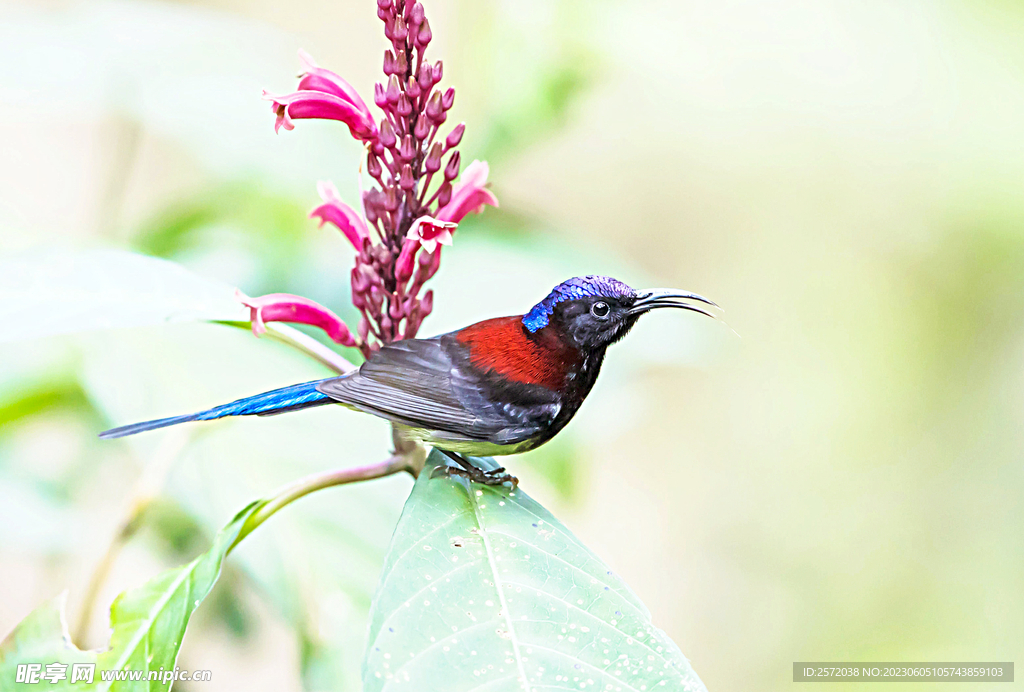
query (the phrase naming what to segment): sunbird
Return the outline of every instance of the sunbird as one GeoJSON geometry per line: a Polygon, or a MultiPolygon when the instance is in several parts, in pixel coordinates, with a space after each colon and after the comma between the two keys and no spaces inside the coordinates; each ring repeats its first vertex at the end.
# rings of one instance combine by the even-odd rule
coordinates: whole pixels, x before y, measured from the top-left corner
{"type": "Polygon", "coordinates": [[[714,302],[697,294],[673,289],[637,290],[611,277],[591,275],[565,280],[524,315],[492,318],[437,337],[400,340],[384,345],[354,372],[272,390],[196,413],[137,423],[101,432],[100,438],[116,438],[187,422],[211,420],[231,416],[268,416],[329,404],[338,404],[388,420],[407,438],[434,446],[459,464],[461,475],[492,486],[516,480],[502,468],[485,472],[463,456],[512,455],[533,449],[553,438],[572,419],[595,384],[607,348],[624,337],[643,314],[659,308],[679,308],[714,317],[712,313],[687,301],[697,301],[718,308],[714,302]]]}

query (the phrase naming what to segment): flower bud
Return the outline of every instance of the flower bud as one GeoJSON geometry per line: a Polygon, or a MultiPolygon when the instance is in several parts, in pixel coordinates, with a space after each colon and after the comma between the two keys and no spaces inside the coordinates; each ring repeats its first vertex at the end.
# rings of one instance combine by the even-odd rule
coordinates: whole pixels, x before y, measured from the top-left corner
{"type": "Polygon", "coordinates": [[[421,270],[425,270],[432,262],[431,255],[432,253],[427,253],[425,252],[418,255],[417,259],[417,263],[420,269],[421,270]]]}
{"type": "Polygon", "coordinates": [[[363,206],[365,215],[368,223],[372,225],[380,218],[379,211],[381,208],[379,197],[379,192],[376,190],[371,190],[363,194],[363,206]]]}
{"type": "Polygon", "coordinates": [[[452,181],[458,177],[460,165],[460,153],[456,150],[450,157],[444,172],[445,179],[448,181],[452,181]]]}
{"type": "Polygon", "coordinates": [[[393,105],[397,103],[401,95],[400,85],[396,76],[392,74],[389,79],[386,94],[388,104],[393,105]]]}
{"type": "Polygon", "coordinates": [[[375,285],[370,287],[367,293],[368,301],[371,307],[374,312],[379,312],[383,302],[383,291],[377,286],[375,285]]]}
{"type": "Polygon", "coordinates": [[[381,144],[387,148],[391,148],[396,144],[397,139],[395,131],[389,120],[385,118],[381,122],[379,129],[379,140],[381,144]]]}
{"type": "Polygon", "coordinates": [[[391,300],[388,309],[388,316],[396,323],[400,322],[405,317],[405,313],[401,301],[391,300]]]}
{"type": "Polygon", "coordinates": [[[416,148],[413,139],[411,135],[405,135],[399,148],[399,154],[405,161],[412,161],[416,155],[416,148]]]}
{"type": "Polygon", "coordinates": [[[431,96],[426,105],[425,112],[430,119],[437,122],[440,117],[443,113],[442,98],[440,93],[435,91],[431,96]]]}
{"type": "Polygon", "coordinates": [[[395,266],[395,273],[396,281],[400,284],[405,284],[412,277],[415,259],[418,251],[420,247],[420,243],[414,240],[406,239],[403,244],[402,248],[395,266]]]}
{"type": "Polygon", "coordinates": [[[450,149],[457,146],[461,142],[465,129],[465,123],[461,123],[455,127],[447,137],[445,143],[446,147],[450,149]]]}
{"type": "Polygon", "coordinates": [[[365,342],[369,334],[369,321],[364,317],[361,318],[357,328],[360,340],[365,342]]]}
{"type": "Polygon", "coordinates": [[[378,8],[384,10],[389,9],[392,5],[392,0],[377,0],[378,8]]]}
{"type": "Polygon", "coordinates": [[[419,28],[416,38],[416,44],[422,49],[426,47],[430,42],[432,38],[432,33],[428,21],[424,18],[422,23],[419,28]]]}
{"type": "Polygon", "coordinates": [[[442,153],[443,153],[442,147],[439,142],[435,142],[432,146],[428,155],[424,163],[425,170],[430,173],[435,173],[440,169],[442,153]]]}
{"type": "Polygon", "coordinates": [[[370,284],[365,278],[359,270],[360,267],[358,265],[350,271],[351,282],[351,286],[353,294],[361,294],[367,290],[370,284]]]}
{"type": "Polygon", "coordinates": [[[378,286],[382,284],[381,277],[373,266],[369,264],[360,264],[357,268],[364,286],[369,287],[374,286],[378,286]]]}
{"type": "Polygon", "coordinates": [[[433,84],[433,80],[432,76],[433,68],[427,63],[423,63],[420,68],[417,75],[418,83],[421,89],[424,93],[428,93],[433,84]]]}
{"type": "Polygon", "coordinates": [[[455,94],[454,88],[449,88],[442,97],[442,106],[445,111],[449,110],[452,106],[454,102],[455,94]]]}
{"type": "Polygon", "coordinates": [[[369,153],[367,159],[367,170],[370,176],[376,178],[380,177],[382,171],[382,167],[380,161],[377,156],[372,153],[369,153]]]}
{"type": "Polygon", "coordinates": [[[404,77],[408,68],[408,63],[406,53],[404,50],[398,50],[394,65],[395,67],[395,74],[404,77]]]}
{"type": "Polygon", "coordinates": [[[404,118],[409,116],[412,111],[412,107],[408,97],[404,94],[402,94],[399,99],[397,105],[396,110],[399,115],[404,118]]]}
{"type": "Polygon", "coordinates": [[[390,75],[398,73],[396,67],[395,54],[390,50],[386,50],[384,55],[383,64],[383,70],[386,75],[390,75]]]}
{"type": "Polygon", "coordinates": [[[434,295],[432,290],[428,290],[419,302],[419,312],[422,317],[429,315],[432,312],[434,295]]]}
{"type": "Polygon", "coordinates": [[[362,292],[357,290],[353,286],[352,293],[352,302],[354,307],[358,310],[364,310],[367,306],[367,302],[365,296],[362,292]]]}
{"type": "Polygon", "coordinates": [[[405,41],[408,36],[408,27],[403,17],[400,15],[396,17],[394,24],[392,40],[398,41],[400,42],[405,41]]]}
{"type": "Polygon", "coordinates": [[[406,92],[410,99],[418,99],[422,93],[418,83],[414,77],[410,76],[406,86],[406,92]]]}
{"type": "Polygon", "coordinates": [[[427,117],[425,113],[421,113],[417,118],[413,133],[417,140],[424,141],[429,134],[431,125],[429,118],[427,117]]]}
{"type": "Polygon", "coordinates": [[[418,2],[414,4],[410,13],[410,19],[412,23],[419,25],[425,21],[425,12],[422,3],[418,2]]]}
{"type": "Polygon", "coordinates": [[[439,208],[442,208],[450,202],[452,195],[452,187],[450,183],[446,181],[439,190],[437,200],[439,208]]]}
{"type": "Polygon", "coordinates": [[[401,188],[407,191],[411,190],[415,184],[415,181],[410,164],[404,164],[402,167],[399,179],[399,184],[401,188]]]}
{"type": "Polygon", "coordinates": [[[395,188],[389,186],[385,192],[384,197],[384,207],[387,211],[392,212],[396,211],[398,207],[398,200],[395,188]]]}
{"type": "Polygon", "coordinates": [[[432,73],[432,79],[434,84],[438,83],[441,81],[443,73],[443,64],[441,60],[438,60],[435,64],[432,73]]]}
{"type": "Polygon", "coordinates": [[[377,82],[374,86],[374,103],[380,108],[384,108],[387,104],[385,89],[383,85],[377,82]]]}

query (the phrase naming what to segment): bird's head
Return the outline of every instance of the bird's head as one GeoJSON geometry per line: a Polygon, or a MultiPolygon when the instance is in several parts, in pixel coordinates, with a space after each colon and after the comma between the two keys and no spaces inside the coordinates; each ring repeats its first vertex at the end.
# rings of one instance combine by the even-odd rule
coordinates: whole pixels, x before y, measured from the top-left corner
{"type": "Polygon", "coordinates": [[[558,285],[523,317],[522,323],[530,333],[537,333],[546,328],[552,328],[578,348],[585,351],[603,349],[625,336],[642,314],[657,308],[677,308],[689,310],[713,317],[711,313],[686,301],[698,301],[717,307],[715,303],[697,294],[673,289],[636,290],[622,282],[610,277],[590,275],[570,279],[558,285]]]}

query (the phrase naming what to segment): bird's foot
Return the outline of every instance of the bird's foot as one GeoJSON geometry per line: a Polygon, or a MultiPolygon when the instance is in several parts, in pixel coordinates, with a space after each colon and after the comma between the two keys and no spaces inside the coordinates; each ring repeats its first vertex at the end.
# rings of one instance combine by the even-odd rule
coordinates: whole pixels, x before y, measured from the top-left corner
{"type": "MultiPolygon", "coordinates": [[[[460,467],[444,466],[444,472],[450,475],[457,475],[465,477],[472,481],[491,486],[499,486],[509,482],[514,490],[518,485],[518,478],[506,472],[506,468],[502,467],[489,471],[480,468],[458,454],[441,450],[445,455],[458,463],[460,467]]],[[[442,467],[435,472],[440,471],[442,467]]]]}
{"type": "Polygon", "coordinates": [[[465,477],[472,481],[491,486],[498,486],[503,485],[507,482],[511,483],[512,488],[515,489],[518,484],[518,478],[506,472],[501,468],[491,471],[486,471],[482,469],[476,468],[472,471],[462,468],[448,466],[446,471],[450,475],[457,475],[465,477]]]}

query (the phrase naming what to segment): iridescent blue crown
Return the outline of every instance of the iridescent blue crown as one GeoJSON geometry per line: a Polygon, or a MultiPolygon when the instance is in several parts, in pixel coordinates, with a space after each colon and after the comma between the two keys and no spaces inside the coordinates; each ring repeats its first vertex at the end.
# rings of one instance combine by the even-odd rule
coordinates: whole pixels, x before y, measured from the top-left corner
{"type": "Polygon", "coordinates": [[[535,332],[548,325],[550,317],[556,305],[565,301],[597,296],[618,297],[633,297],[636,293],[634,289],[622,282],[607,276],[590,275],[581,277],[574,277],[558,285],[540,302],[533,307],[523,318],[522,322],[531,333],[535,332]]]}

